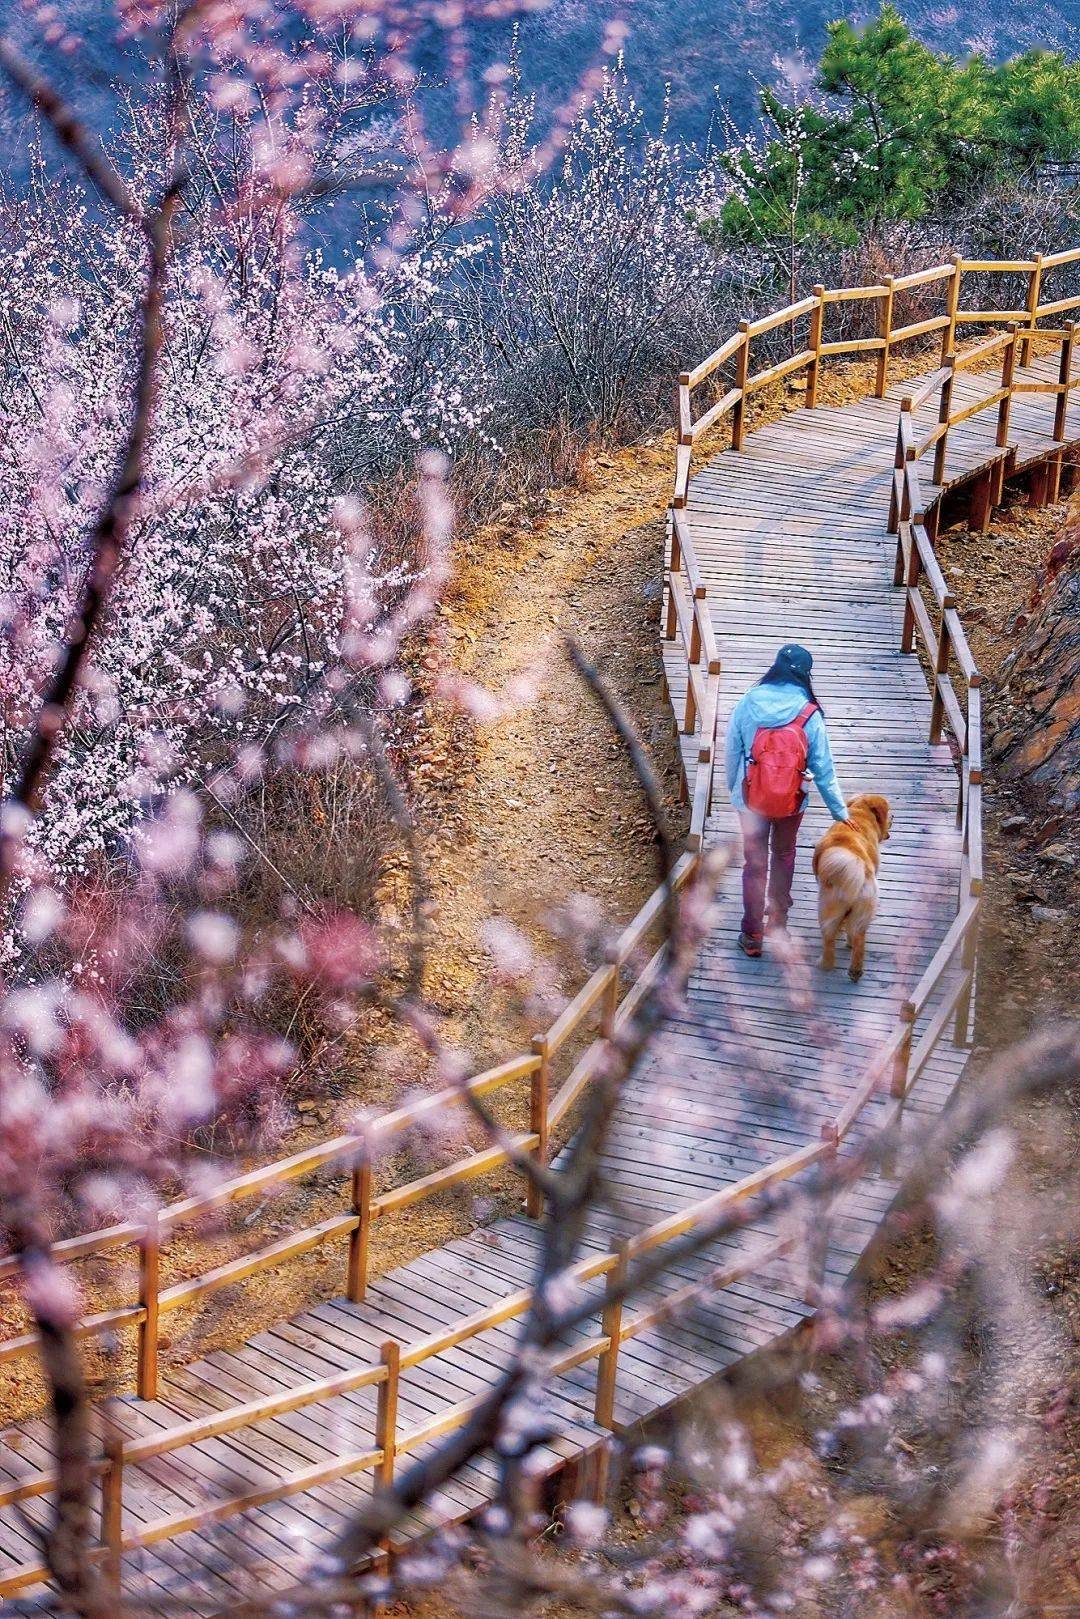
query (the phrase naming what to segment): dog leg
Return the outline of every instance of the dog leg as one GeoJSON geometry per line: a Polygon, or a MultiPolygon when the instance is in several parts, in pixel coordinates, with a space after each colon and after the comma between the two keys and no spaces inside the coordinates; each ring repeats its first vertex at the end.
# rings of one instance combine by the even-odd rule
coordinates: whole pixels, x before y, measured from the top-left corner
{"type": "Polygon", "coordinates": [[[840,918],[828,918],[821,921],[822,943],[822,955],[820,964],[823,970],[830,971],[836,968],[836,943],[838,934],[840,930],[840,918]]]}
{"type": "Polygon", "coordinates": [[[854,933],[851,937],[851,959],[848,971],[848,975],[852,982],[858,982],[863,974],[864,966],[866,939],[866,931],[862,930],[854,933]]]}

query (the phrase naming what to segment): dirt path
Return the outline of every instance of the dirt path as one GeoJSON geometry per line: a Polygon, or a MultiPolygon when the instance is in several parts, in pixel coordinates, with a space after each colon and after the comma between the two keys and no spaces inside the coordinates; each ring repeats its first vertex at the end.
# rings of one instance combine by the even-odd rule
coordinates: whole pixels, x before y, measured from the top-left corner
{"type": "Polygon", "coordinates": [[[582,469],[582,487],[569,496],[547,495],[529,511],[509,513],[466,544],[444,614],[444,635],[455,669],[499,696],[523,677],[537,695],[487,724],[443,713],[432,730],[432,751],[415,772],[425,823],[437,827],[430,853],[438,906],[428,991],[444,1013],[484,1050],[503,1050],[516,1033],[500,1015],[493,1028],[485,977],[484,923],[504,915],[542,948],[547,940],[545,922],[560,904],[578,895],[590,895],[609,925],[621,926],[651,892],[657,880],[651,825],[621,742],[567,657],[562,636],[572,632],[635,724],[650,750],[676,834],[681,831],[676,754],[656,635],[671,444],[655,441],[618,455],[597,457],[582,469]],[[455,758],[455,769],[445,773],[440,755],[455,758]]]}

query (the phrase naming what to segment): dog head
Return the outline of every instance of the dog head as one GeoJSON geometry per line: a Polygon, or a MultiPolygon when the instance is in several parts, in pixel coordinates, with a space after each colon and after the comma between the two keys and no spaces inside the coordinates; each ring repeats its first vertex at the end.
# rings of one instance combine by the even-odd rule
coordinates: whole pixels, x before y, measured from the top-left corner
{"type": "Polygon", "coordinates": [[[892,814],[888,799],[881,795],[871,794],[859,794],[849,800],[848,807],[851,812],[861,811],[875,823],[879,842],[889,839],[892,823],[892,814]]]}

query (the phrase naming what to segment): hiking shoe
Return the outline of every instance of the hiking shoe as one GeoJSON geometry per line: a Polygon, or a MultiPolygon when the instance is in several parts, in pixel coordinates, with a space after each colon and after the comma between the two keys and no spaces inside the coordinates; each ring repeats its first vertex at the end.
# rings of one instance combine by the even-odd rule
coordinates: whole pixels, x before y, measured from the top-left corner
{"type": "Polygon", "coordinates": [[[744,955],[750,958],[760,958],[764,952],[761,939],[749,935],[741,931],[738,938],[738,946],[744,955]]]}

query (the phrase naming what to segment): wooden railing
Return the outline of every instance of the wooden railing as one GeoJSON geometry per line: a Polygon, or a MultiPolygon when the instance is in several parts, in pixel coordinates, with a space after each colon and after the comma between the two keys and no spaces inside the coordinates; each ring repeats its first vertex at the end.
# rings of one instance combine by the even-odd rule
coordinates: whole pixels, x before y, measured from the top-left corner
{"type": "MultiPolygon", "coordinates": [[[[609,1038],[632,1018],[662,967],[662,946],[638,967],[637,956],[662,919],[668,888],[659,887],[613,944],[607,957],[544,1033],[534,1038],[531,1051],[471,1077],[463,1085],[446,1087],[374,1117],[364,1133],[345,1134],[225,1181],[208,1194],[185,1198],[163,1206],[149,1222],[127,1222],[53,1243],[52,1256],[60,1264],[98,1259],[125,1247],[137,1248],[139,1265],[138,1301],[82,1317],[74,1330],[82,1339],[130,1327],[138,1332],[137,1391],[146,1400],[157,1397],[161,1318],[174,1310],[198,1304],[216,1292],[302,1256],[331,1241],[346,1246],[346,1296],[356,1303],[366,1295],[372,1225],[389,1214],[513,1162],[510,1149],[493,1145],[403,1184],[375,1191],[375,1161],[410,1130],[467,1103],[468,1095],[483,1097],[528,1083],[529,1130],[510,1138],[510,1148],[547,1164],[552,1136],[571,1111],[604,1054],[609,1038]],[[346,1182],[345,1211],[187,1279],[162,1288],[159,1278],[162,1247],[178,1229],[255,1196],[321,1172],[338,1172],[346,1182]],[[558,1056],[594,1023],[598,1031],[553,1095],[558,1056]]],[[[0,1343],[0,1363],[30,1353],[36,1348],[36,1333],[29,1332],[0,1343]]],[[[693,874],[697,857],[689,852],[678,861],[671,880],[676,894],[693,874]]],[[[0,1257],[0,1282],[17,1276],[17,1258],[0,1257]]],[[[529,1206],[533,1216],[542,1213],[530,1181],[529,1206]]]]}
{"type": "MultiPolygon", "coordinates": [[[[290,1388],[139,1439],[125,1440],[114,1432],[91,1469],[100,1487],[100,1547],[95,1555],[118,1589],[121,1555],[356,1474],[373,1472],[380,1483],[392,1483],[397,1459],[462,1426],[485,1397],[483,1393],[450,1406],[419,1424],[401,1429],[397,1415],[401,1376],[475,1337],[522,1318],[533,1305],[534,1290],[525,1288],[428,1336],[406,1344],[384,1342],[378,1361],[290,1388]],[[263,1485],[143,1524],[136,1532],[125,1532],[123,1522],[125,1480],[135,1470],[166,1455],[367,1388],[378,1391],[371,1419],[372,1443],[263,1485]]],[[[830,1159],[893,1071],[895,1042],[875,1059],[856,1097],[821,1131],[818,1139],[658,1222],[606,1252],[591,1254],[572,1267],[571,1279],[582,1286],[602,1279],[605,1284],[596,1299],[598,1326],[548,1363],[553,1379],[593,1360],[598,1362],[593,1412],[597,1430],[613,1430],[620,1347],[704,1297],[754,1273],[795,1247],[792,1235],[764,1243],[735,1263],[727,1262],[633,1313],[623,1301],[620,1289],[632,1261],[718,1222],[727,1211],[830,1159]]],[[[40,1471],[0,1490],[0,1508],[48,1495],[57,1485],[56,1475],[40,1471]]],[[[26,1564],[0,1576],[0,1596],[9,1596],[48,1577],[44,1564],[26,1564]]],[[[815,1295],[822,1277],[807,1275],[807,1294],[815,1295]]],[[[911,1084],[921,1069],[912,1065],[911,1084]]]]}
{"type": "Polygon", "coordinates": [[[883,398],[889,385],[891,361],[898,350],[941,333],[941,365],[956,350],[958,327],[1020,323],[1020,365],[1027,365],[1042,320],[1080,307],[1080,294],[1044,300],[1045,280],[1052,272],[1080,263],[1080,248],[1024,260],[977,260],[956,255],[952,261],[900,276],[887,276],[878,284],[849,288],[814,287],[808,296],[780,310],[739,324],[739,329],[702,362],[679,377],[676,467],[673,507],[680,511],[685,505],[694,451],[711,429],[730,416],[732,449],[743,450],[747,427],[747,406],[754,393],[774,382],[802,373],[805,377],[804,405],[815,408],[823,359],[876,354],[876,395],[883,398]],[[1027,278],[1024,307],[996,308],[984,298],[972,309],[962,308],[965,277],[985,281],[996,277],[1027,278]],[[792,352],[755,370],[752,363],[757,339],[786,332],[792,352]],[[873,333],[830,338],[828,327],[838,307],[850,319],[861,314],[873,333]],[[694,392],[711,381],[715,398],[699,416],[694,416],[694,392]],[[923,314],[926,298],[941,299],[938,313],[923,314]]]}
{"type": "MultiPolygon", "coordinates": [[[[821,358],[867,351],[878,354],[877,392],[887,387],[890,356],[898,344],[942,332],[942,368],[901,406],[889,525],[898,538],[894,582],[906,591],[902,649],[911,652],[920,638],[932,671],[931,741],[951,732],[959,761],[958,823],[964,834],[957,914],[918,983],[903,1002],[897,1028],[875,1056],[847,1103],[812,1142],[574,1268],[582,1286],[599,1281],[597,1327],[551,1363],[553,1377],[593,1360],[598,1363],[594,1416],[598,1430],[612,1429],[620,1349],[625,1342],[707,1294],[759,1269],[792,1246],[793,1238],[775,1241],[632,1314],[615,1290],[634,1259],[704,1227],[727,1209],[835,1157],[854,1126],[886,1091],[892,1100],[874,1124],[895,1122],[949,1026],[956,1044],[968,1041],[983,867],[980,679],[952,596],[937,561],[919,481],[919,459],[932,447],[944,473],[949,430],[976,411],[953,412],[951,389],[957,373],[1002,355],[1002,383],[977,408],[999,410],[996,450],[1007,451],[1008,407],[1018,392],[1044,391],[1056,394],[1051,449],[1059,448],[1071,378],[1072,328],[1048,333],[1038,319],[1080,305],[1080,297],[1039,302],[1046,271],[1080,259],[1080,250],[1025,262],[962,260],[864,288],[825,290],[762,321],[745,323],[730,341],[680,380],[676,485],[671,520],[665,636],[681,646],[689,673],[682,729],[702,739],[690,792],[692,849],[675,868],[676,888],[695,871],[712,789],[720,669],[707,597],[683,513],[693,447],[722,416],[733,412],[733,442],[742,447],[747,399],[767,382],[806,369],[808,407],[815,404],[821,358]],[[960,284],[965,273],[1028,273],[1029,292],[1020,327],[1016,310],[959,309],[960,284]],[[788,358],[751,373],[753,338],[805,319],[810,323],[806,344],[788,358]],[[875,336],[828,340],[823,332],[829,306],[860,301],[878,307],[875,336]],[[1061,343],[1062,362],[1057,385],[1015,381],[1016,362],[1036,340],[1061,343]],[[896,310],[913,290],[945,282],[945,313],[895,324],[896,310]],[[690,408],[691,391],[734,357],[738,379],[694,422],[690,408]],[[953,353],[956,330],[964,324],[1005,323],[1011,330],[958,357],[953,353]],[[938,426],[919,441],[914,416],[937,393],[938,426]]],[[[397,1417],[401,1375],[461,1343],[523,1317],[533,1301],[531,1289],[523,1290],[412,1344],[384,1343],[379,1360],[132,1441],[111,1437],[94,1467],[101,1487],[101,1562],[117,1582],[121,1554],[342,1478],[372,1471],[384,1484],[393,1478],[397,1459],[465,1423],[481,1394],[402,1431],[397,1417]],[[366,1387],[376,1390],[370,1444],[273,1482],[124,1532],[124,1480],[133,1470],[170,1453],[366,1387]]],[[[129,1325],[139,1330],[139,1394],[155,1396],[160,1316],[332,1240],[347,1244],[346,1292],[355,1301],[365,1296],[371,1227],[375,1219],[512,1161],[506,1149],[494,1146],[397,1187],[375,1192],[372,1167],[379,1149],[437,1112],[464,1105],[461,1087],[450,1087],[378,1116],[363,1135],[343,1135],[225,1182],[210,1194],[170,1203],[149,1224],[129,1222],[53,1244],[55,1259],[74,1263],[135,1245],[140,1253],[139,1301],[83,1319],[78,1330],[84,1337],[129,1325]],[[181,1224],[321,1170],[339,1171],[348,1181],[347,1207],[341,1214],[167,1289],[159,1286],[160,1247],[181,1224]]],[[[511,1144],[547,1163],[553,1135],[580,1099],[615,1033],[639,1006],[662,967],[662,948],[624,985],[624,976],[662,914],[667,895],[662,888],[648,900],[604,962],[530,1051],[471,1078],[466,1085],[477,1096],[528,1083],[529,1128],[511,1144]],[[559,1056],[597,1018],[599,1031],[554,1092],[552,1075],[559,1056]]],[[[0,1508],[46,1495],[56,1487],[56,1476],[42,1471],[0,1490],[0,1508]]],[[[8,1595],[47,1577],[36,1564],[0,1576],[0,1595],[8,1595]]],[[[0,1345],[0,1360],[29,1351],[35,1341],[29,1334],[0,1345]]],[[[15,1258],[0,1259],[0,1281],[17,1271],[15,1258]]],[[[807,1277],[811,1298],[821,1278],[807,1277]]]]}
{"type": "Polygon", "coordinates": [[[686,673],[687,688],[681,723],[681,733],[699,737],[693,773],[684,772],[684,790],[690,806],[688,847],[695,851],[702,847],[706,819],[712,806],[721,666],[706,590],[688,529],[680,511],[672,510],[669,515],[668,566],[666,572],[666,609],[662,630],[663,638],[679,648],[686,673]]]}

